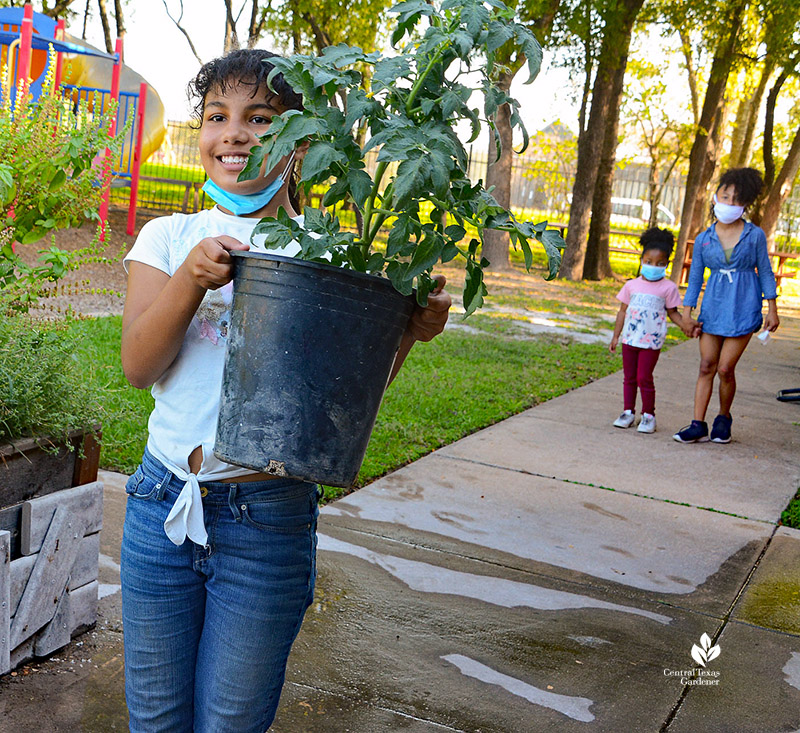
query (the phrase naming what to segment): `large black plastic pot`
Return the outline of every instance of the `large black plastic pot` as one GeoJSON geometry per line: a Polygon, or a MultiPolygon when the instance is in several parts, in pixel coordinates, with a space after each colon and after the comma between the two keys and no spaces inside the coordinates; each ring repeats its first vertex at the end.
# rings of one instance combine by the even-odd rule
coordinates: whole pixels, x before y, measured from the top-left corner
{"type": "Polygon", "coordinates": [[[321,264],[256,252],[233,252],[235,265],[233,299],[219,419],[214,453],[222,460],[258,471],[342,487],[351,486],[358,474],[400,341],[414,306],[414,298],[399,294],[387,279],[321,264]]]}

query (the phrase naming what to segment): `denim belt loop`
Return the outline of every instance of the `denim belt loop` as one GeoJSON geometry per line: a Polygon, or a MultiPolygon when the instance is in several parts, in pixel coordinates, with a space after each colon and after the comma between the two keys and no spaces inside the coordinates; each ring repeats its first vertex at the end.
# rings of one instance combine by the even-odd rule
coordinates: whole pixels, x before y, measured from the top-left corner
{"type": "Polygon", "coordinates": [[[239,507],[237,503],[238,484],[232,483],[230,486],[228,498],[228,503],[234,518],[236,522],[242,522],[242,515],[239,507]]]}
{"type": "Polygon", "coordinates": [[[164,475],[156,485],[157,492],[156,496],[156,500],[162,501],[173,475],[168,469],[164,475]]]}

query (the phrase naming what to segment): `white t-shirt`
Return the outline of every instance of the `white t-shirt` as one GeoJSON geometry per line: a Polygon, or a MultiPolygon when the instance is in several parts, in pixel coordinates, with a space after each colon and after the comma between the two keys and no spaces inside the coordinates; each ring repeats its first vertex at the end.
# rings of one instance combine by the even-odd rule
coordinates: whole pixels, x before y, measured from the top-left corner
{"type": "MultiPolygon", "coordinates": [[[[232,293],[232,283],[219,289],[207,292],[188,329],[177,357],[151,389],[156,404],[149,420],[148,448],[151,454],[178,476],[189,473],[188,458],[198,445],[203,447],[203,461],[197,476],[198,480],[215,481],[249,474],[253,470],[221,462],[213,454],[220,398],[232,293]]],[[[259,219],[226,214],[216,207],[190,215],[176,214],[151,220],[143,226],[133,247],[123,260],[124,267],[131,261],[147,264],[172,276],[191,251],[203,238],[226,235],[251,245],[251,249],[289,256],[299,253],[299,246],[295,241],[282,249],[266,250],[262,234],[251,243],[250,237],[259,219]]],[[[301,215],[295,220],[302,225],[304,219],[301,215]]]]}

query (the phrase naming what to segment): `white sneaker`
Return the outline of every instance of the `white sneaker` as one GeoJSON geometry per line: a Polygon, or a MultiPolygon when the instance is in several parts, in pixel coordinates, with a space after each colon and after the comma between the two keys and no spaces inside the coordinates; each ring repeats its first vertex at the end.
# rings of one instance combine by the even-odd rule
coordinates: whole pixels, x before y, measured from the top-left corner
{"type": "Polygon", "coordinates": [[[651,433],[655,432],[656,428],[656,423],[655,416],[651,414],[647,413],[643,413],[638,428],[638,432],[645,433],[651,433]]]}
{"type": "Polygon", "coordinates": [[[628,428],[632,426],[635,420],[635,415],[633,411],[629,410],[625,410],[613,423],[613,426],[620,428],[628,428]]]}

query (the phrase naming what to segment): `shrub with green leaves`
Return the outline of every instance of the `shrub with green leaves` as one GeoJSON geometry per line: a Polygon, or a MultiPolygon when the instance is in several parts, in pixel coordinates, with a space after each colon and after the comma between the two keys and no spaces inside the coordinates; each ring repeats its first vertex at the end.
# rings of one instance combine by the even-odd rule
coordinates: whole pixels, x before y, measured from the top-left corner
{"type": "Polygon", "coordinates": [[[433,286],[430,274],[435,264],[460,258],[466,270],[464,305],[467,316],[482,304],[486,293],[482,271],[489,263],[479,254],[485,229],[506,230],[513,245],[522,249],[528,269],[532,266],[531,240],[540,242],[549,257],[549,279],[557,275],[563,239],[545,223],[522,222],[497,204],[491,193],[468,179],[468,156],[454,129],[461,120],[468,121],[475,141],[483,123],[490,126],[499,149],[500,141],[492,120],[500,105],[509,104],[511,126],[521,131],[525,148],[529,140],[519,113],[519,103],[499,88],[495,53],[506,44],[515,44],[527,57],[530,84],[539,72],[542,51],[531,31],[514,21],[514,11],[497,0],[408,0],[391,9],[397,20],[390,39],[398,54],[387,57],[342,44],[325,49],[320,57],[297,55],[269,60],[288,82],[303,98],[305,110],[289,110],[274,119],[260,146],[253,149],[240,180],[257,176],[267,155],[272,166],[306,140],[311,142],[302,166],[302,185],[306,188],[333,180],[322,203],[335,211],[326,213],[306,207],[304,228],[281,210],[276,218],[264,218],[255,229],[278,248],[294,240],[300,243],[302,259],[317,260],[327,257],[336,265],[373,273],[385,273],[399,291],[408,295],[414,288],[422,305],[433,286]],[[334,207],[346,201],[358,209],[361,221],[359,234],[341,231],[334,207]],[[378,149],[375,174],[366,171],[365,153],[378,149]],[[381,229],[388,229],[388,246],[379,252],[374,245],[381,229]],[[362,148],[352,131],[366,128],[370,134],[362,148]],[[483,97],[483,110],[471,106],[474,92],[483,97]],[[344,111],[336,106],[336,99],[347,99],[344,111]],[[353,66],[370,67],[364,75],[353,66]],[[468,230],[478,233],[466,241],[468,230]]]}
{"type": "MultiPolygon", "coordinates": [[[[89,110],[87,104],[75,105],[70,97],[55,93],[45,93],[34,103],[21,85],[13,102],[4,95],[0,100],[0,310],[25,311],[34,303],[48,284],[55,282],[82,261],[98,253],[99,229],[84,248],[68,252],[54,246],[39,250],[38,264],[28,265],[15,250],[14,244],[31,245],[55,230],[80,225],[86,221],[97,221],[103,192],[110,176],[98,156],[107,148],[119,152],[125,130],[115,137],[109,136],[109,126],[115,111],[113,105],[104,113],[89,110]]],[[[44,81],[43,89],[53,89],[52,70],[44,81]]],[[[50,70],[55,68],[52,48],[50,70]]],[[[9,73],[4,67],[3,79],[9,73]]]]}
{"type": "Polygon", "coordinates": [[[23,437],[46,438],[53,441],[66,438],[71,431],[91,427],[102,420],[103,409],[90,387],[91,381],[86,379],[77,357],[75,336],[71,335],[66,321],[52,322],[38,321],[27,315],[18,315],[8,318],[0,318],[0,444],[23,437]]]}

